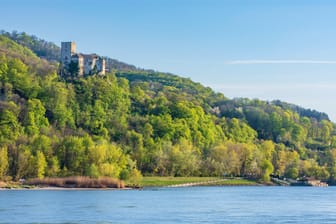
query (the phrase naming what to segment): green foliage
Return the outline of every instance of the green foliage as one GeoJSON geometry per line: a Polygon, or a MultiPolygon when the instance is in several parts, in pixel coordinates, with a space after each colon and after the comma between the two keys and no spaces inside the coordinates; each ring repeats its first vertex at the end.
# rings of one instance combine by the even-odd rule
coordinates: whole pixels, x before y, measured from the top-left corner
{"type": "Polygon", "coordinates": [[[223,95],[190,80],[169,74],[134,69],[112,72],[104,76],[73,77],[67,81],[58,76],[55,66],[40,59],[29,50],[17,43],[23,43],[37,53],[40,40],[25,34],[0,35],[0,48],[5,54],[0,53],[0,179],[9,174],[14,179],[40,177],[72,176],[111,177],[125,179],[129,185],[136,186],[141,182],[142,175],[179,176],[242,176],[268,182],[271,174],[294,178],[306,176],[335,181],[336,175],[336,135],[335,126],[324,114],[276,101],[272,102],[244,99],[226,99],[223,95]],[[18,42],[11,41],[7,35],[18,42]]]}
{"type": "Polygon", "coordinates": [[[270,180],[270,176],[274,170],[272,163],[268,160],[264,160],[261,165],[262,169],[262,175],[261,180],[265,182],[269,182],[270,180]]]}
{"type": "Polygon", "coordinates": [[[300,156],[305,157],[302,148],[306,148],[316,150],[322,150],[330,148],[332,143],[333,132],[335,125],[329,121],[328,117],[324,114],[316,111],[306,110],[297,106],[278,101],[266,102],[258,100],[240,99],[235,99],[231,101],[228,100],[219,102],[217,104],[219,108],[221,116],[226,116],[234,119],[235,118],[242,119],[246,121],[250,127],[257,131],[258,138],[266,140],[271,140],[277,143],[282,143],[289,147],[302,152],[300,156]]]}
{"type": "Polygon", "coordinates": [[[7,148],[0,148],[0,180],[4,179],[6,177],[8,170],[9,166],[8,157],[7,148]]]}
{"type": "Polygon", "coordinates": [[[46,109],[44,107],[40,100],[36,99],[30,99],[32,100],[28,100],[27,110],[25,118],[23,123],[26,128],[26,130],[27,134],[34,135],[39,134],[40,129],[43,128],[50,126],[48,120],[45,116],[46,109]]]}
{"type": "Polygon", "coordinates": [[[227,128],[228,138],[233,141],[238,142],[253,142],[256,138],[257,134],[255,130],[254,130],[244,122],[239,120],[236,118],[231,118],[233,119],[229,120],[226,128],[227,128]]]}
{"type": "Polygon", "coordinates": [[[0,144],[3,143],[9,143],[16,140],[22,133],[22,127],[17,118],[18,114],[14,111],[9,110],[11,109],[6,109],[2,111],[0,108],[1,113],[0,114],[0,144]]]}
{"type": "Polygon", "coordinates": [[[45,157],[43,153],[39,151],[37,151],[36,158],[36,167],[35,167],[37,175],[36,173],[36,176],[39,178],[43,178],[45,175],[47,164],[45,157]]]}
{"type": "MultiPolygon", "coordinates": [[[[3,36],[5,36],[13,40],[19,44],[26,47],[30,49],[38,56],[50,60],[58,61],[60,57],[60,48],[56,45],[54,43],[45,41],[36,37],[37,36],[31,36],[27,34],[24,32],[19,33],[19,32],[14,31],[11,33],[3,31],[0,32],[3,36]]],[[[32,53],[30,56],[34,56],[32,53]]]]}

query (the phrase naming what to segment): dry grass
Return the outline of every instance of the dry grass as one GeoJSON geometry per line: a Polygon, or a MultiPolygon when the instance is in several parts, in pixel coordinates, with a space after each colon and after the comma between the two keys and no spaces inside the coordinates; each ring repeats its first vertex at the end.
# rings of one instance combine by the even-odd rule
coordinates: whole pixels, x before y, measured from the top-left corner
{"type": "Polygon", "coordinates": [[[81,176],[73,176],[75,177],[53,178],[47,178],[41,179],[37,178],[31,179],[25,182],[25,184],[46,187],[54,187],[75,188],[124,188],[125,186],[124,182],[117,179],[112,178],[108,177],[93,178],[81,176]]]}
{"type": "Polygon", "coordinates": [[[0,181],[0,188],[3,188],[7,186],[8,185],[4,182],[0,181]]]}

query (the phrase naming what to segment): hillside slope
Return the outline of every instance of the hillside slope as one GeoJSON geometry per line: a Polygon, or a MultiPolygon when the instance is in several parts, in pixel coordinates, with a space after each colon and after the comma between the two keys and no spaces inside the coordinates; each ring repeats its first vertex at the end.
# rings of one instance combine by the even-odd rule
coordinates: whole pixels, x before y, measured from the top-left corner
{"type": "MultiPolygon", "coordinates": [[[[24,32],[20,32],[14,31],[10,33],[2,30],[0,34],[31,50],[33,52],[40,58],[45,59],[51,62],[59,62],[60,60],[61,50],[59,46],[54,43],[44,40],[39,38],[34,35],[30,35],[24,32]]],[[[109,71],[117,70],[124,71],[151,71],[146,69],[137,68],[136,66],[125,63],[109,57],[104,57],[106,61],[106,69],[109,71]]]]}
{"type": "Polygon", "coordinates": [[[318,119],[316,114],[302,113],[298,108],[284,103],[242,99],[231,100],[214,91],[188,79],[169,74],[136,70],[131,71],[117,70],[103,77],[74,78],[66,81],[59,78],[55,65],[37,57],[32,51],[8,38],[4,35],[0,35],[0,131],[0,178],[5,179],[9,177],[17,179],[34,177],[79,175],[90,176],[109,176],[136,181],[140,174],[183,176],[243,176],[268,181],[270,173],[293,178],[307,176],[315,177],[333,182],[335,174],[336,150],[335,126],[322,112],[318,119]]]}

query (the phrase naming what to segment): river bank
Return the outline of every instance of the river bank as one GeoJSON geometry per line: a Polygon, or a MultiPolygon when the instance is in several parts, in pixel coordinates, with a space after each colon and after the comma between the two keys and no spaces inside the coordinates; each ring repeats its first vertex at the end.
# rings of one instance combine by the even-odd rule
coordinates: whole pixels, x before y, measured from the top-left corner
{"type": "Polygon", "coordinates": [[[142,183],[142,187],[178,187],[201,186],[257,186],[264,185],[254,181],[241,178],[229,178],[207,177],[159,177],[155,176],[153,177],[143,177],[142,183]]]}
{"type": "Polygon", "coordinates": [[[18,182],[11,181],[5,182],[0,182],[0,188],[5,189],[122,189],[126,188],[124,181],[114,178],[107,177],[93,178],[81,176],[76,176],[72,177],[50,178],[45,178],[41,179],[37,178],[26,180],[22,180],[18,182]]]}
{"type": "Polygon", "coordinates": [[[180,187],[203,186],[261,186],[265,185],[254,181],[241,178],[233,178],[227,179],[212,177],[162,177],[155,176],[151,177],[144,177],[138,187],[131,186],[127,183],[114,179],[109,182],[105,179],[94,179],[81,177],[61,178],[32,179],[25,182],[0,182],[0,189],[25,190],[29,189],[38,190],[88,190],[92,189],[95,190],[100,189],[104,190],[117,189],[135,189],[151,187],[180,187]]]}

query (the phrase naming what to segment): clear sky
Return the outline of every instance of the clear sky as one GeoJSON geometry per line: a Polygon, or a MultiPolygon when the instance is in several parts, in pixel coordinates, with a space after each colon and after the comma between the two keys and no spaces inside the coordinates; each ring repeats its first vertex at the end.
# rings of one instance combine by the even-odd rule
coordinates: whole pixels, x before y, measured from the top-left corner
{"type": "Polygon", "coordinates": [[[144,68],[174,73],[201,83],[223,93],[229,98],[238,97],[258,98],[266,100],[278,99],[328,113],[332,120],[336,121],[336,0],[330,0],[128,0],[1,0],[0,5],[1,16],[0,29],[24,31],[60,45],[61,41],[75,41],[79,52],[105,55],[144,68]]]}

